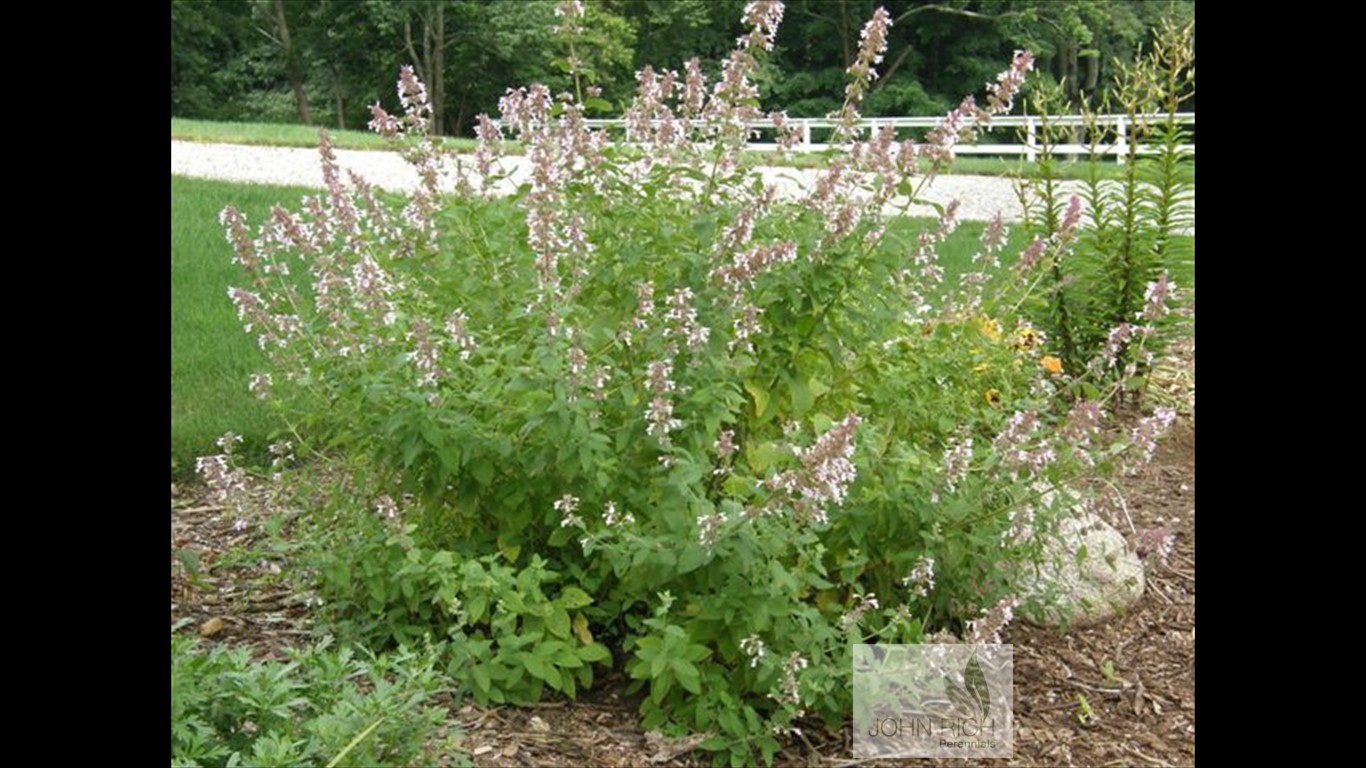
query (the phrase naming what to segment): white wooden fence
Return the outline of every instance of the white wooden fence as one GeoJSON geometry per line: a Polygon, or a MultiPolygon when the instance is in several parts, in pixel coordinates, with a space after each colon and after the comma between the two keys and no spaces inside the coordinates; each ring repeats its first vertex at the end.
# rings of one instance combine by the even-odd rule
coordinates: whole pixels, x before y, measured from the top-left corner
{"type": "MultiPolygon", "coordinates": [[[[1124,115],[1099,115],[1090,120],[1081,116],[1060,116],[1048,118],[1049,127],[1083,128],[1093,126],[1101,128],[1108,143],[1089,144],[1071,143],[1052,145],[1051,150],[1056,155],[1085,155],[1114,156],[1122,164],[1129,149],[1128,141],[1134,121],[1153,123],[1166,121],[1166,114],[1131,117],[1124,115]]],[[[1024,140],[1011,142],[960,144],[954,148],[959,155],[994,155],[1023,156],[1030,161],[1035,161],[1041,148],[1037,139],[1044,120],[1035,116],[998,116],[991,119],[991,130],[984,136],[993,139],[1004,136],[1024,140]]],[[[942,122],[943,117],[878,117],[859,120],[859,126],[873,132],[884,126],[890,126],[905,135],[905,129],[925,131],[942,122]]],[[[797,127],[801,140],[794,150],[804,152],[820,152],[830,145],[811,141],[813,129],[833,129],[839,122],[831,118],[789,118],[788,123],[797,127]]],[[[624,130],[626,121],[622,119],[587,119],[588,126],[596,129],[624,130]]],[[[758,151],[774,151],[779,147],[773,142],[753,141],[748,148],[758,151]]],[[[775,130],[769,121],[751,123],[753,131],[770,134],[775,130]]],[[[1175,114],[1178,124],[1194,126],[1195,112],[1175,114]]],[[[1195,144],[1185,144],[1182,149],[1194,154],[1195,144]]],[[[1140,148],[1140,154],[1148,148],[1140,148]]]]}

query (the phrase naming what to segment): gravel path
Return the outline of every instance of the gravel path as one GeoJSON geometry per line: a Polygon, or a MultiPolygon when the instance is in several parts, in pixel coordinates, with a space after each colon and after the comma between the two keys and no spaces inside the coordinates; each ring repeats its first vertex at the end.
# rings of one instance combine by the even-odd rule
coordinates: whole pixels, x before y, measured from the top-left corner
{"type": "MultiPolygon", "coordinates": [[[[322,187],[322,179],[316,150],[299,148],[280,148],[171,141],[171,174],[252,183],[322,187]]],[[[961,202],[959,219],[988,221],[999,211],[1009,220],[1019,220],[1020,208],[1011,180],[997,177],[948,175],[936,179],[924,195],[924,199],[942,204],[956,198],[961,202]]],[[[417,176],[396,152],[335,150],[342,168],[353,170],[377,186],[392,190],[409,189],[417,183],[417,176]]],[[[782,197],[797,197],[814,185],[819,171],[781,167],[763,168],[764,179],[777,185],[782,197]]],[[[509,156],[503,160],[512,170],[512,177],[503,185],[505,190],[514,188],[528,177],[529,164],[523,156],[509,156]]],[[[934,216],[932,209],[926,206],[918,212],[934,216]]]]}

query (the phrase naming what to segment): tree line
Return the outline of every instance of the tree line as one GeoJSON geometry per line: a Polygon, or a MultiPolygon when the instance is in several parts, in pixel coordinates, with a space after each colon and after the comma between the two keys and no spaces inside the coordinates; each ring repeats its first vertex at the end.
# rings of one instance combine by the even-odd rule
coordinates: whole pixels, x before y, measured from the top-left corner
{"type": "MultiPolygon", "coordinates": [[[[557,0],[171,0],[171,115],[176,117],[316,124],[347,128],[364,128],[372,102],[393,106],[393,86],[400,64],[412,63],[426,83],[441,133],[468,135],[477,113],[494,113],[505,88],[542,81],[557,91],[569,87],[567,53],[555,33],[557,0]]],[[[824,116],[841,105],[847,67],[857,53],[860,29],[878,5],[885,6],[893,19],[888,52],[863,109],[867,115],[925,115],[945,112],[1000,71],[1018,47],[1034,50],[1042,76],[1060,83],[1073,107],[1099,104],[1111,83],[1115,60],[1128,61],[1147,44],[1163,17],[1183,23],[1193,18],[1195,0],[789,0],[776,48],[757,77],[765,108],[785,109],[794,117],[824,116]]],[[[618,115],[633,95],[635,71],[645,65],[676,70],[695,55],[714,76],[739,33],[744,0],[586,0],[586,25],[573,50],[603,93],[592,105],[600,117],[618,115]]]]}

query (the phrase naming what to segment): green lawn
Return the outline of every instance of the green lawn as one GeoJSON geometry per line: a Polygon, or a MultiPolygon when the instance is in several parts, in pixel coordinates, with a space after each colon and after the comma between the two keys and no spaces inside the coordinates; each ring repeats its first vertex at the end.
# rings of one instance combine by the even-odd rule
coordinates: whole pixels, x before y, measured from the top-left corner
{"type": "MultiPolygon", "coordinates": [[[[250,145],[316,148],[318,144],[318,127],[287,124],[220,122],[176,118],[171,119],[171,139],[205,143],[221,143],[250,145]]],[[[329,135],[335,147],[345,149],[372,150],[389,150],[394,148],[388,140],[367,131],[343,130],[327,127],[329,135]]],[[[472,151],[477,143],[471,139],[446,138],[446,144],[458,151],[472,151]]]]}
{"type": "Polygon", "coordinates": [[[265,405],[246,392],[250,375],[261,370],[264,360],[253,338],[244,333],[225,291],[240,278],[217,215],[230,202],[239,206],[253,224],[262,220],[272,203],[295,204],[306,189],[235,184],[171,176],[171,448],[174,477],[192,472],[195,457],[218,452],[212,441],[229,430],[246,436],[248,450],[259,451],[279,425],[265,405]]]}

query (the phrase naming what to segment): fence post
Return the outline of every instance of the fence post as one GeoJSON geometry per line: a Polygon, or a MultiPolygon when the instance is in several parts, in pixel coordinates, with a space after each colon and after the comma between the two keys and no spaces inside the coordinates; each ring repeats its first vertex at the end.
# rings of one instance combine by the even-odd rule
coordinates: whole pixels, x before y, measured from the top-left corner
{"type": "Polygon", "coordinates": [[[1026,158],[1028,162],[1033,163],[1037,161],[1037,133],[1034,117],[1026,117],[1026,158]]]}
{"type": "Polygon", "coordinates": [[[1115,146],[1117,153],[1117,164],[1122,165],[1125,163],[1125,159],[1127,152],[1127,127],[1125,115],[1116,115],[1116,126],[1117,140],[1115,146]]]}
{"type": "Polygon", "coordinates": [[[803,119],[801,122],[801,142],[804,149],[809,150],[812,142],[811,135],[811,125],[809,120],[803,119]]]}

